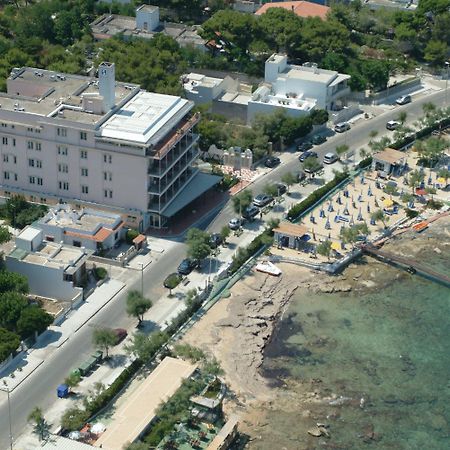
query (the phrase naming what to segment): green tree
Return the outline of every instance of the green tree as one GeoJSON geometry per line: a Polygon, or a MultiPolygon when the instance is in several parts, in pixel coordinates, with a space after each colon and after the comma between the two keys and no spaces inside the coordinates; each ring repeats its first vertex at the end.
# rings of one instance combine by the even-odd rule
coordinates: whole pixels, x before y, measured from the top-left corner
{"type": "Polygon", "coordinates": [[[31,305],[22,311],[19,319],[17,323],[17,330],[24,339],[31,336],[35,333],[39,334],[46,330],[48,326],[53,323],[54,318],[43,309],[36,305],[31,305]]]}
{"type": "Polygon", "coordinates": [[[131,444],[126,447],[126,450],[149,450],[149,445],[143,442],[136,442],[131,444]]]}
{"type": "Polygon", "coordinates": [[[382,222],[384,228],[386,228],[386,224],[387,218],[383,210],[380,209],[375,211],[371,214],[371,219],[375,222],[382,222]]]}
{"type": "MultiPolygon", "coordinates": [[[[320,125],[324,124],[328,121],[329,117],[329,112],[323,109],[315,109],[310,113],[310,117],[313,125],[320,125]]],[[[335,69],[333,70],[337,70],[339,69],[335,69]]]]}
{"type": "Polygon", "coordinates": [[[128,294],[126,302],[126,308],[127,314],[138,319],[138,327],[142,323],[144,314],[150,309],[152,305],[152,301],[142,296],[140,292],[135,290],[131,290],[128,294]]]}
{"type": "Polygon", "coordinates": [[[317,157],[311,156],[306,158],[303,164],[303,168],[307,171],[308,171],[310,176],[322,167],[317,157]]]}
{"type": "Polygon", "coordinates": [[[405,111],[400,111],[398,115],[397,121],[398,120],[402,125],[406,122],[407,116],[407,112],[405,111]]]}
{"type": "Polygon", "coordinates": [[[3,226],[0,225],[0,244],[2,244],[9,241],[10,240],[12,236],[7,227],[3,226]]]}
{"type": "Polygon", "coordinates": [[[270,196],[275,197],[279,194],[277,186],[274,184],[267,183],[264,187],[263,190],[264,193],[270,196]]]}
{"type": "Polygon", "coordinates": [[[182,278],[179,274],[175,273],[171,274],[166,278],[164,282],[164,286],[169,289],[169,296],[172,296],[172,290],[179,285],[182,279],[182,278]]]}
{"type": "Polygon", "coordinates": [[[0,326],[7,329],[11,331],[16,331],[17,323],[20,318],[22,313],[28,306],[28,302],[25,296],[18,292],[8,291],[0,294],[0,326]]]}
{"type": "Polygon", "coordinates": [[[81,408],[77,407],[72,407],[67,410],[61,417],[61,425],[64,430],[71,431],[76,431],[81,429],[89,418],[89,412],[81,408]]]}
{"type": "Polygon", "coordinates": [[[316,248],[317,253],[318,253],[321,255],[326,256],[329,261],[331,252],[332,246],[332,244],[330,240],[325,240],[317,245],[316,248]]]}
{"type": "Polygon", "coordinates": [[[408,180],[408,184],[412,189],[412,193],[414,196],[416,187],[424,180],[424,174],[417,170],[413,170],[409,175],[408,180]]]}
{"type": "Polygon", "coordinates": [[[447,141],[436,137],[431,137],[426,140],[421,142],[423,143],[417,147],[418,152],[420,157],[426,161],[430,165],[432,165],[438,161],[447,147],[447,141]]]}
{"type": "Polygon", "coordinates": [[[35,407],[30,413],[28,417],[28,422],[34,423],[33,432],[38,435],[40,442],[48,438],[50,429],[50,425],[48,423],[45,419],[42,412],[41,408],[35,407]]]}
{"type": "Polygon", "coordinates": [[[281,177],[281,181],[287,185],[289,192],[290,187],[297,182],[297,177],[291,172],[287,172],[281,177]]]}
{"type": "Polygon", "coordinates": [[[384,188],[384,192],[390,196],[397,195],[398,191],[397,187],[391,184],[386,184],[384,188]]]}
{"type": "Polygon", "coordinates": [[[14,353],[17,348],[19,347],[20,343],[20,339],[18,335],[7,330],[3,328],[0,328],[0,362],[2,362],[9,357],[10,354],[14,353]]]}
{"type": "Polygon", "coordinates": [[[223,226],[221,230],[220,235],[224,243],[225,243],[228,237],[230,236],[231,232],[230,228],[226,225],[224,226],[223,226]]]}
{"type": "MultiPolygon", "coordinates": [[[[349,150],[349,146],[345,144],[341,144],[336,147],[336,154],[340,157],[342,157],[342,155],[346,155],[349,150]]],[[[346,157],[345,159],[347,159],[346,157]]]]}
{"type": "Polygon", "coordinates": [[[448,52],[448,47],[447,43],[440,40],[430,40],[427,44],[425,48],[424,59],[428,61],[431,65],[436,66],[442,65],[445,60],[446,60],[448,52]]]}
{"type": "Polygon", "coordinates": [[[79,372],[77,371],[73,371],[65,378],[64,383],[65,384],[70,388],[74,388],[78,386],[81,380],[81,376],[79,372]]]}
{"type": "Polygon", "coordinates": [[[98,328],[93,331],[93,342],[94,346],[104,351],[107,359],[109,355],[109,348],[115,345],[117,341],[117,337],[115,333],[112,329],[108,328],[98,328]]]}
{"type": "Polygon", "coordinates": [[[168,336],[165,332],[157,331],[148,335],[138,332],[134,333],[130,344],[125,347],[127,352],[136,356],[144,362],[148,362],[151,358],[155,356],[156,354],[167,341],[168,340],[168,336]]]}
{"type": "Polygon", "coordinates": [[[211,253],[210,238],[209,234],[199,229],[195,228],[188,229],[186,240],[187,248],[187,253],[190,258],[201,261],[207,257],[211,253]]]}
{"type": "Polygon", "coordinates": [[[236,213],[241,214],[247,207],[251,205],[253,198],[253,194],[251,190],[246,190],[242,191],[236,195],[232,198],[233,208],[236,213]]]}
{"type": "Polygon", "coordinates": [[[28,283],[27,278],[23,275],[5,270],[0,270],[0,293],[3,293],[9,291],[19,292],[24,294],[28,293],[28,283]]]}

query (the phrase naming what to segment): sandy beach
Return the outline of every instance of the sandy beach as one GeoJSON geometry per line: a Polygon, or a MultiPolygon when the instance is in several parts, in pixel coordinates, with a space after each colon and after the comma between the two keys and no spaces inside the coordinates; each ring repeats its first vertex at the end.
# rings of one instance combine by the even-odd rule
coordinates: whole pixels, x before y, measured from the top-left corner
{"type": "MultiPolygon", "coordinates": [[[[304,418],[306,423],[316,420],[308,405],[327,403],[339,397],[337,393],[329,392],[325,396],[318,387],[322,380],[313,379],[291,380],[277,385],[269,384],[271,379],[263,377],[261,369],[264,361],[264,350],[274,335],[274,331],[284,314],[292,297],[300,294],[340,293],[367,294],[412,276],[405,271],[392,270],[385,264],[371,258],[364,258],[349,266],[341,275],[329,276],[294,265],[284,264],[277,265],[283,272],[279,278],[252,271],[232,288],[230,297],[219,301],[184,337],[185,341],[214,355],[220,363],[225,373],[224,377],[234,395],[226,403],[225,410],[239,413],[241,417],[241,430],[250,436],[250,449],[268,448],[262,445],[271,411],[294,412],[304,418]]],[[[446,216],[433,223],[426,232],[420,234],[410,231],[393,238],[385,244],[384,249],[403,255],[433,261],[433,255],[441,255],[449,252],[450,240],[450,217],[446,216]]],[[[293,444],[282,447],[288,449],[304,448],[293,444]]]]}

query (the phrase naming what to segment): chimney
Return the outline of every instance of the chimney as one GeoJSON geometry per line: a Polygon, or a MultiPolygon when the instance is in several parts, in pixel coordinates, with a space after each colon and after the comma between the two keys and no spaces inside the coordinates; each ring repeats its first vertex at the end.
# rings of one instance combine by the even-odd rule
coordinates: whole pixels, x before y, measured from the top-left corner
{"type": "Polygon", "coordinates": [[[115,103],[115,67],[114,63],[102,62],[99,66],[98,70],[99,82],[99,92],[103,99],[105,112],[109,111],[113,107],[115,103]]]}

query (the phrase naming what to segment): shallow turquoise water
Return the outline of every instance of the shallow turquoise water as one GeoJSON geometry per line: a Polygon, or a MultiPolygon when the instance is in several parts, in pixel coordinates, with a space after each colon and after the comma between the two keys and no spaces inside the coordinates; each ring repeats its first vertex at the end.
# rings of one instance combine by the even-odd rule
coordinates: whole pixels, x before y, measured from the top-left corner
{"type": "MultiPolygon", "coordinates": [[[[372,292],[341,294],[312,294],[301,291],[291,304],[275,338],[268,348],[264,366],[266,375],[273,380],[286,380],[290,390],[295,391],[296,381],[307,385],[309,391],[316,391],[320,397],[336,394],[339,399],[334,405],[327,402],[306,406],[311,411],[310,417],[303,417],[302,412],[306,407],[299,405],[298,415],[279,410],[271,412],[269,422],[271,433],[250,448],[259,449],[281,448],[292,449],[359,449],[364,448],[406,450],[442,450],[450,448],[450,288],[399,271],[400,276],[398,280],[372,292]],[[329,424],[330,438],[314,438],[305,432],[317,422],[329,424]]],[[[447,256],[433,257],[433,267],[445,272],[450,266],[447,256]]]]}

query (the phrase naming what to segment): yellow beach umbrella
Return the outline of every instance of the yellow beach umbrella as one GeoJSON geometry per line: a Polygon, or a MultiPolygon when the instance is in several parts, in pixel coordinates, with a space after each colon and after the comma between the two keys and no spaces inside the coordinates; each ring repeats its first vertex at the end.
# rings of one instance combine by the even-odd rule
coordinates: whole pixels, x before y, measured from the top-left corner
{"type": "Polygon", "coordinates": [[[441,177],[436,180],[437,182],[437,183],[441,184],[445,184],[446,182],[445,178],[441,177]]]}
{"type": "Polygon", "coordinates": [[[383,201],[383,205],[387,208],[389,208],[393,206],[393,201],[390,199],[386,199],[383,201]]]}
{"type": "Polygon", "coordinates": [[[338,251],[341,250],[341,246],[340,243],[336,242],[332,242],[331,247],[331,249],[338,251]]]}

